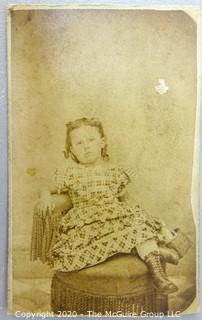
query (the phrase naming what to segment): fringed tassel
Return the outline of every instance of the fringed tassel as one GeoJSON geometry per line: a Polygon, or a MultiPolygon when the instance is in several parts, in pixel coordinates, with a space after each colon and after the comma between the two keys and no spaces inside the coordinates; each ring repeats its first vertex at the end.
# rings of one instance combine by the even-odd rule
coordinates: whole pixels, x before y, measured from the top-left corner
{"type": "Polygon", "coordinates": [[[36,208],[34,211],[32,228],[31,241],[31,246],[30,259],[33,261],[40,259],[43,263],[47,262],[48,258],[48,255],[51,248],[54,244],[56,239],[56,234],[58,229],[59,221],[60,221],[63,214],[63,212],[59,211],[51,213],[47,213],[46,216],[42,216],[36,208]]]}
{"type": "Polygon", "coordinates": [[[92,294],[85,292],[79,290],[79,285],[77,290],[70,287],[63,281],[57,277],[57,273],[55,273],[52,279],[51,288],[51,308],[54,313],[58,315],[62,313],[62,314],[67,316],[71,314],[73,316],[79,316],[80,314],[89,316],[88,312],[91,311],[105,315],[109,312],[117,312],[122,313],[126,315],[131,316],[131,314],[135,316],[140,315],[143,310],[147,312],[163,312],[166,316],[168,309],[168,296],[161,294],[159,295],[151,285],[151,288],[146,287],[141,293],[134,291],[127,295],[119,295],[109,296],[92,294]]]}

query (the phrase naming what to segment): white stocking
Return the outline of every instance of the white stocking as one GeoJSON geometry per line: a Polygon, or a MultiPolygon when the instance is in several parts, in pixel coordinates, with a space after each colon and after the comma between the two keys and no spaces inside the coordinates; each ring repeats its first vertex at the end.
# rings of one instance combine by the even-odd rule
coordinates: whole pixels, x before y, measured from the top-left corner
{"type": "Polygon", "coordinates": [[[142,260],[145,260],[146,258],[149,254],[149,253],[154,252],[159,253],[159,248],[155,240],[154,239],[150,239],[136,246],[136,251],[137,249],[138,254],[142,260]]]}

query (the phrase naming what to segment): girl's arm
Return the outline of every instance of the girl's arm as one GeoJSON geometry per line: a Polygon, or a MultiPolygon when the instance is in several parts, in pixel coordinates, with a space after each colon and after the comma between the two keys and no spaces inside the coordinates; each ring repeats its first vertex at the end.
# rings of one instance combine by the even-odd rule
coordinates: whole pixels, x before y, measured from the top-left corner
{"type": "Polygon", "coordinates": [[[46,187],[39,192],[39,197],[36,204],[36,208],[39,214],[42,215],[46,215],[47,212],[52,212],[55,208],[55,204],[52,195],[54,191],[55,190],[47,187],[46,187]]]}
{"type": "Polygon", "coordinates": [[[126,191],[121,195],[120,194],[118,198],[120,202],[128,202],[129,198],[129,194],[128,191],[124,190],[126,191]]]}
{"type": "Polygon", "coordinates": [[[50,186],[52,187],[46,186],[41,190],[39,192],[39,197],[42,198],[48,196],[46,195],[50,196],[48,195],[53,195],[58,193],[57,190],[56,186],[50,186]]]}
{"type": "Polygon", "coordinates": [[[127,185],[132,181],[135,176],[133,169],[129,168],[125,169],[121,168],[119,168],[118,175],[118,193],[117,191],[118,200],[121,202],[129,202],[130,198],[127,188],[127,185]]]}
{"type": "MultiPolygon", "coordinates": [[[[43,189],[39,192],[39,197],[37,201],[36,208],[39,214],[44,215],[46,215],[46,213],[49,213],[53,211],[56,207],[56,205],[58,201],[55,201],[59,198],[59,194],[57,198],[58,191],[58,187],[56,185],[55,181],[52,181],[49,183],[46,182],[43,189]]],[[[64,191],[63,192],[64,194],[64,191]]]]}
{"type": "MultiPolygon", "coordinates": [[[[68,208],[72,207],[70,198],[67,196],[68,192],[67,183],[66,185],[67,173],[67,165],[65,165],[60,167],[60,169],[56,169],[54,174],[52,178],[45,181],[44,186],[44,187],[39,193],[39,199],[37,204],[37,208],[40,214],[44,215],[48,212],[52,212],[56,207],[56,205],[55,200],[59,198],[60,194],[64,194],[65,194],[67,200],[69,199],[69,201],[67,201],[67,209],[68,208]]],[[[61,195],[60,200],[63,196],[61,195]]]]}

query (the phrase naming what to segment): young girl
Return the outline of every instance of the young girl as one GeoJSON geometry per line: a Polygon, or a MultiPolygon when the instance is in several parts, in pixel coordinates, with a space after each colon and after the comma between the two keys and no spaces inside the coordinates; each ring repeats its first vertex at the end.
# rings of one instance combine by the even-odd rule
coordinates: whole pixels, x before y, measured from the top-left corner
{"type": "Polygon", "coordinates": [[[127,184],[133,179],[132,170],[125,170],[109,163],[109,159],[104,131],[100,122],[95,119],[82,118],[67,124],[66,147],[65,154],[67,158],[65,168],[56,170],[54,186],[47,190],[42,191],[38,207],[39,212],[43,214],[54,209],[51,193],[68,193],[71,199],[73,207],[61,219],[56,240],[50,251],[49,260],[55,270],[66,272],[78,270],[95,265],[118,253],[138,253],[139,257],[146,263],[152,276],[155,287],[163,293],[171,293],[177,290],[176,285],[169,280],[165,271],[164,262],[177,264],[180,256],[180,251],[174,244],[175,232],[171,232],[164,227],[163,223],[145,213],[139,205],[129,206],[123,199],[127,184]],[[164,247],[159,245],[164,237],[164,247]]]}

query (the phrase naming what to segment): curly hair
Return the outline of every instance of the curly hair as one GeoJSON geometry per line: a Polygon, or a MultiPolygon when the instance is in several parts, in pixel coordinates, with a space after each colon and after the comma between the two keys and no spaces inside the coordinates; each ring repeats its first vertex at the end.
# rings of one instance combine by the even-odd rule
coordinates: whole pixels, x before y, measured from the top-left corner
{"type": "Polygon", "coordinates": [[[105,145],[102,149],[101,151],[101,155],[104,160],[109,160],[109,156],[107,152],[107,147],[106,138],[103,127],[101,123],[98,119],[92,118],[89,119],[84,117],[71,122],[70,122],[66,124],[66,131],[65,150],[64,152],[65,158],[69,158],[69,156],[76,162],[78,163],[79,162],[77,158],[73,155],[70,149],[71,143],[70,136],[70,132],[74,130],[75,129],[79,128],[82,126],[89,126],[96,127],[98,130],[102,139],[103,137],[105,140],[105,145]]]}

